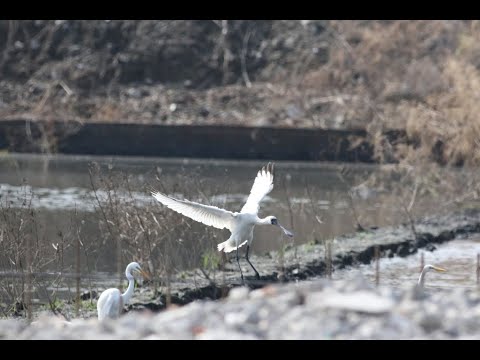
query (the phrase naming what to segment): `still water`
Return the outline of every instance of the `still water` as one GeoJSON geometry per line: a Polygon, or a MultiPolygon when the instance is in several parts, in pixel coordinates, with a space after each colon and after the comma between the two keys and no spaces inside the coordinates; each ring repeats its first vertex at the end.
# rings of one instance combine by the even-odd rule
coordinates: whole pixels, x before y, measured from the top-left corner
{"type": "MultiPolygon", "coordinates": [[[[118,197],[133,198],[139,207],[157,204],[145,188],[149,185],[175,196],[239,211],[247,197],[257,172],[267,162],[259,161],[234,161],[220,160],[67,156],[8,154],[0,157],[0,194],[3,208],[22,208],[29,193],[29,207],[36,211],[36,241],[44,242],[54,260],[45,268],[55,270],[60,260],[73,273],[73,250],[66,258],[56,259],[55,253],[66,233],[72,236],[72,228],[78,229],[78,235],[91,253],[81,264],[81,275],[96,284],[112,282],[119,277],[115,249],[104,242],[99,227],[100,210],[96,199],[104,200],[109,196],[100,182],[96,182],[96,194],[93,193],[92,180],[89,170],[95,162],[103,172],[129,178],[129,189],[119,187],[116,191],[118,197]]],[[[389,190],[366,186],[366,180],[373,174],[382,171],[380,167],[368,165],[348,165],[347,172],[343,164],[327,163],[277,162],[275,170],[275,187],[262,204],[259,216],[275,215],[283,225],[295,233],[293,245],[353,232],[357,220],[365,227],[395,225],[406,221],[405,213],[398,205],[389,190]]],[[[470,284],[472,253],[477,251],[478,242],[462,243],[454,241],[451,250],[441,250],[428,254],[433,262],[455,270],[442,277],[431,274],[427,283],[433,286],[447,286],[460,277],[466,285],[470,284]]],[[[407,259],[389,259],[382,263],[382,282],[394,285],[415,280],[419,262],[415,256],[407,259]]],[[[252,251],[258,254],[279,249],[279,232],[269,227],[256,227],[252,251]]],[[[414,215],[419,216],[439,210],[434,198],[418,196],[414,215]]],[[[198,226],[191,220],[181,224],[183,232],[191,230],[200,236],[204,225],[198,226]]],[[[15,259],[5,258],[0,253],[0,271],[11,269],[15,259]]],[[[228,230],[214,230],[216,243],[223,241],[229,237],[228,230]]],[[[335,278],[351,276],[349,271],[335,273],[335,278]]],[[[179,237],[176,230],[161,236],[179,237]]],[[[368,275],[371,268],[365,267],[361,271],[368,275]]]]}
{"type": "MultiPolygon", "coordinates": [[[[469,239],[459,239],[443,244],[436,246],[436,250],[432,251],[421,251],[411,256],[404,258],[397,257],[391,258],[382,258],[379,262],[379,284],[390,285],[396,287],[412,286],[417,283],[421,270],[421,259],[422,253],[424,258],[424,264],[432,264],[443,268],[448,271],[444,273],[436,272],[432,270],[427,273],[425,279],[425,288],[475,288],[477,285],[477,256],[480,252],[480,238],[475,236],[469,239]]],[[[332,279],[349,279],[357,276],[360,274],[373,284],[375,283],[376,264],[369,264],[367,265],[361,265],[357,268],[351,269],[338,270],[332,274],[332,279]]]]}

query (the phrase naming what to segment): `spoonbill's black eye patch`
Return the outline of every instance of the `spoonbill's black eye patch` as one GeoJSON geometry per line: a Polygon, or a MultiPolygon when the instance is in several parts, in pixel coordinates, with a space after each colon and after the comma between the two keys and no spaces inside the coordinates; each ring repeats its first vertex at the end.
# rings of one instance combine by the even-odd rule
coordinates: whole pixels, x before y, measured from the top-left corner
{"type": "Polygon", "coordinates": [[[277,225],[278,223],[276,218],[272,218],[271,220],[271,224],[273,225],[277,225]]]}

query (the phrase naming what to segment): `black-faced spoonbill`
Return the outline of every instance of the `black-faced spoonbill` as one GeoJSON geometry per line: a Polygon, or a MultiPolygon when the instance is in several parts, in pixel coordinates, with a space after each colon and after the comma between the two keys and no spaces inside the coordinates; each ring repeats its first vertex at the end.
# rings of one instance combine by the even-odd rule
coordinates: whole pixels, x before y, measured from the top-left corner
{"type": "Polygon", "coordinates": [[[425,265],[419,277],[417,286],[424,287],[425,277],[426,273],[433,269],[434,270],[438,272],[445,272],[448,270],[432,265],[429,264],[425,265]]]}
{"type": "Polygon", "coordinates": [[[120,316],[124,305],[128,303],[134,291],[134,275],[141,275],[146,278],[150,277],[141,268],[139,264],[135,262],[131,262],[126,268],[125,274],[129,282],[127,290],[122,294],[117,288],[111,288],[104,291],[100,296],[97,303],[98,320],[103,320],[106,318],[114,319],[120,316]]]}
{"type": "Polygon", "coordinates": [[[260,203],[265,196],[273,189],[273,164],[268,162],[268,165],[260,170],[256,177],[247,200],[240,212],[233,212],[213,206],[204,205],[186,200],[182,200],[174,199],[157,191],[152,191],[153,197],[167,207],[179,213],[203,224],[221,229],[226,228],[232,233],[229,239],[217,245],[218,251],[230,252],[236,249],[236,257],[243,281],[243,273],[239,261],[238,248],[246,244],[246,260],[254,271],[257,279],[261,278],[258,272],[249,260],[249,251],[250,245],[253,239],[253,230],[256,225],[274,225],[280,227],[286,235],[292,237],[292,233],[281,225],[275,216],[268,216],[262,219],[258,217],[258,212],[260,203]]]}

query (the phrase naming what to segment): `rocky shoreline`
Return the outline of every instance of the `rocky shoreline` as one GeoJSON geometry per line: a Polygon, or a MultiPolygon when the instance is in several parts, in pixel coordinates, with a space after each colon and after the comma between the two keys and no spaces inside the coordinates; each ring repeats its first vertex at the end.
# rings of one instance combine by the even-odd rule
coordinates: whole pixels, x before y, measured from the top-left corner
{"type": "Polygon", "coordinates": [[[351,281],[330,281],[322,278],[298,283],[270,285],[261,289],[251,290],[245,287],[239,287],[231,291],[227,298],[220,301],[197,301],[182,307],[173,306],[157,314],[147,311],[129,313],[117,320],[111,320],[101,323],[96,319],[76,319],[69,323],[51,316],[44,317],[29,325],[24,321],[14,320],[0,320],[0,339],[218,339],[477,339],[480,334],[480,292],[476,289],[434,290],[417,288],[410,286],[400,289],[385,287],[376,288],[361,277],[351,281]]]}

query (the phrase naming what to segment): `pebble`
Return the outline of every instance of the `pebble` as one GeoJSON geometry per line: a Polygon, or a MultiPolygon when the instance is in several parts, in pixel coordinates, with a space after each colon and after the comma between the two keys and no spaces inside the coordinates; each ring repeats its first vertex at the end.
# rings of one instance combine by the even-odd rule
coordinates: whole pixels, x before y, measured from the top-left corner
{"type": "Polygon", "coordinates": [[[170,339],[241,339],[245,340],[262,339],[475,339],[480,337],[480,306],[479,295],[476,289],[428,289],[420,296],[416,296],[417,290],[411,287],[397,288],[365,286],[364,279],[359,278],[354,280],[330,281],[323,279],[301,283],[277,284],[251,291],[243,287],[232,290],[228,298],[218,301],[196,301],[184,306],[155,313],[147,311],[132,311],[115,320],[100,322],[95,318],[87,319],[73,319],[70,323],[54,316],[43,315],[30,325],[22,319],[0,319],[0,339],[143,339],[147,340],[170,339]]]}

